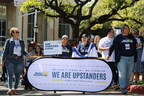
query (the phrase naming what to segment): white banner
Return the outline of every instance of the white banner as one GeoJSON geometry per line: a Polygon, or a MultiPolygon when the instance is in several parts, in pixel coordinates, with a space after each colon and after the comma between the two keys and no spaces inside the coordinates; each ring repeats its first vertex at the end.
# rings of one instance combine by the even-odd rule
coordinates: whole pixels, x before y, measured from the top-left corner
{"type": "Polygon", "coordinates": [[[44,41],[44,55],[49,55],[62,54],[62,50],[61,41],[44,41]]]}
{"type": "Polygon", "coordinates": [[[112,80],[112,72],[109,66],[103,61],[95,59],[69,59],[51,58],[42,58],[33,62],[30,66],[28,70],[28,79],[31,84],[36,88],[42,90],[66,90],[77,91],[94,92],[101,91],[107,88],[110,84],[112,80]]]}

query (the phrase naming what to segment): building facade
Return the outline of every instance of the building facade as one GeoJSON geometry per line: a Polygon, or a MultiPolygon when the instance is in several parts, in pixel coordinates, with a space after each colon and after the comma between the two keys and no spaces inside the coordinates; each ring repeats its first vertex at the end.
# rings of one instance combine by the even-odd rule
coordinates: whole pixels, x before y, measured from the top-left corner
{"type": "MultiPolygon", "coordinates": [[[[27,44],[33,41],[34,41],[34,14],[22,14],[20,11],[20,6],[14,6],[14,0],[0,0],[0,48],[3,48],[3,46],[5,42],[5,40],[9,38],[10,37],[9,32],[10,28],[13,27],[17,27],[20,31],[21,38],[25,41],[26,45],[27,44]]],[[[37,42],[41,44],[42,46],[43,42],[43,41],[54,40],[60,40],[62,35],[66,34],[67,35],[70,37],[71,37],[71,29],[70,25],[65,23],[60,19],[59,18],[49,19],[49,18],[44,16],[41,12],[37,13],[37,23],[38,29],[37,38],[37,42]]]]}

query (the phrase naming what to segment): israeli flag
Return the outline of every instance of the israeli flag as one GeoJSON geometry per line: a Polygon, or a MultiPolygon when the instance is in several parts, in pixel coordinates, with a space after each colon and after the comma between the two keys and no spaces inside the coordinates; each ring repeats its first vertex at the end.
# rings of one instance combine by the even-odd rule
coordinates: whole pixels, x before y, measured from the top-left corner
{"type": "Polygon", "coordinates": [[[81,55],[79,52],[76,47],[74,47],[72,53],[72,57],[85,57],[85,55],[81,55]]]}
{"type": "Polygon", "coordinates": [[[144,48],[143,48],[141,60],[142,63],[144,63],[144,48]]]}
{"type": "Polygon", "coordinates": [[[94,43],[91,43],[88,50],[88,57],[98,57],[98,52],[97,51],[94,43]]]}
{"type": "Polygon", "coordinates": [[[72,56],[73,57],[98,57],[98,54],[95,46],[94,43],[91,43],[88,49],[88,54],[84,55],[81,55],[75,46],[73,49],[72,56]]]}

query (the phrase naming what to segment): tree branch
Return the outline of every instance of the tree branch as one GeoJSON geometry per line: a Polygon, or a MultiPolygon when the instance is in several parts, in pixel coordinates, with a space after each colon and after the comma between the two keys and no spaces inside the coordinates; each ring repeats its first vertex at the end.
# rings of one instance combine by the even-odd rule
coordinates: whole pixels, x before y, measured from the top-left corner
{"type": "Polygon", "coordinates": [[[134,5],[135,3],[136,2],[140,0],[134,0],[128,5],[126,5],[120,8],[120,10],[125,9],[134,5]]]}
{"type": "Polygon", "coordinates": [[[95,5],[97,4],[98,0],[95,0],[91,7],[90,6],[89,14],[86,16],[82,16],[82,20],[85,20],[91,18],[93,10],[95,5]]]}

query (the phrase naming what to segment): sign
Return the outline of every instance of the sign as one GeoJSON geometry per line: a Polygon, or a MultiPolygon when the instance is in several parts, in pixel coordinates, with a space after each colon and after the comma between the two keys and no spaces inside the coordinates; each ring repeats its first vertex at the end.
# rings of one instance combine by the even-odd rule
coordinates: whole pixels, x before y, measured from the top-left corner
{"type": "Polygon", "coordinates": [[[52,58],[42,58],[36,60],[29,66],[28,73],[28,79],[32,86],[40,90],[63,90],[75,91],[94,92],[101,91],[107,88],[108,88],[111,83],[112,79],[112,72],[110,68],[106,62],[100,60],[94,59],[70,59],[52,58]]]}
{"type": "Polygon", "coordinates": [[[61,41],[44,41],[44,55],[51,55],[62,54],[62,50],[61,41]]]}
{"type": "Polygon", "coordinates": [[[22,3],[27,0],[14,0],[14,6],[22,6],[22,3]]]}

